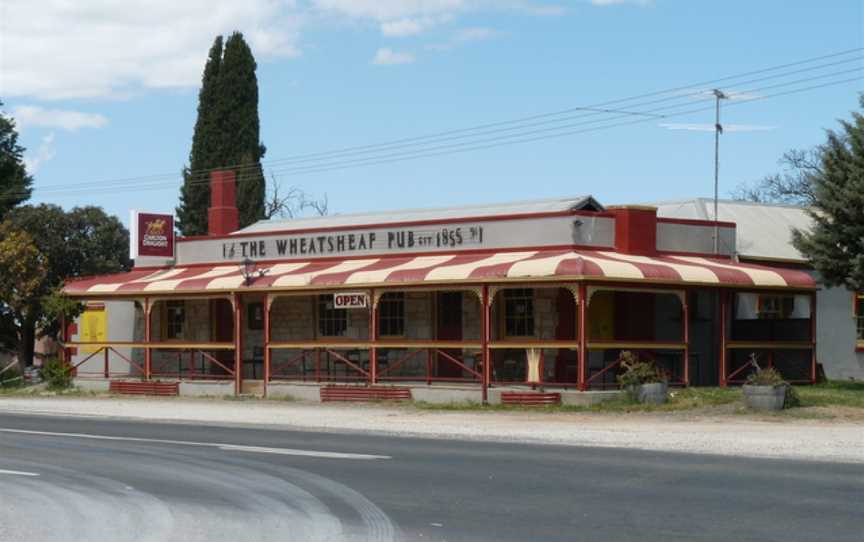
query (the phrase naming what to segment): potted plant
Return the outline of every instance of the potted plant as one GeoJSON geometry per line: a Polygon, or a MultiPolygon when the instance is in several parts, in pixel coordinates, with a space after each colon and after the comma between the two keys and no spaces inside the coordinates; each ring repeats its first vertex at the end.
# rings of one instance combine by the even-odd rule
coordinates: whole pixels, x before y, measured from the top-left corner
{"type": "Polygon", "coordinates": [[[755,354],[751,354],[749,363],[756,369],[748,376],[743,388],[743,392],[746,406],[752,410],[778,411],[791,405],[794,393],[790,386],[775,368],[762,368],[758,365],[755,354]]]}
{"type": "Polygon", "coordinates": [[[620,367],[624,370],[617,377],[619,384],[627,392],[631,399],[640,403],[657,404],[667,403],[668,398],[668,376],[650,360],[640,360],[633,352],[623,350],[619,356],[620,367]]]}

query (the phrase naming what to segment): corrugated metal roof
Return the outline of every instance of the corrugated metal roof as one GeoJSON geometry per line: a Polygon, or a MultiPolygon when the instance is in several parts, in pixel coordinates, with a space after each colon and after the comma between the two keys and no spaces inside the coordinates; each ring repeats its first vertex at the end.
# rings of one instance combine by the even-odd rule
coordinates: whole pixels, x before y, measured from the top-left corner
{"type": "Polygon", "coordinates": [[[385,212],[346,214],[278,220],[262,220],[234,233],[260,233],[276,231],[286,231],[319,228],[328,228],[434,220],[448,220],[473,217],[485,217],[529,213],[539,213],[586,209],[603,210],[602,206],[591,196],[577,196],[523,201],[498,204],[474,205],[445,208],[414,209],[385,212]]]}
{"type": "MultiPolygon", "coordinates": [[[[793,229],[808,230],[812,223],[804,208],[788,205],[769,204],[730,200],[719,200],[718,205],[718,217],[720,221],[734,222],[737,226],[737,253],[742,257],[779,259],[807,261],[791,244],[793,229]]],[[[658,216],[662,217],[709,220],[714,220],[713,199],[709,198],[689,199],[654,203],[658,208],[658,216]]]]}

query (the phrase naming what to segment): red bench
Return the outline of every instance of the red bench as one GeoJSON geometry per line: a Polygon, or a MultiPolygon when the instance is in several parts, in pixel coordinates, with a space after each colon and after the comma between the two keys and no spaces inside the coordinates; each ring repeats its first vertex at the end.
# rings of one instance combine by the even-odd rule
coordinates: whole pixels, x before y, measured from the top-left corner
{"type": "Polygon", "coordinates": [[[132,395],[179,396],[179,383],[175,382],[161,382],[153,381],[147,382],[111,381],[109,385],[109,392],[117,394],[132,395]]]}
{"type": "Polygon", "coordinates": [[[322,402],[335,402],[340,401],[344,402],[363,401],[410,401],[412,397],[410,388],[402,387],[386,387],[348,386],[337,386],[331,385],[320,387],[320,397],[322,402]]]}
{"type": "Polygon", "coordinates": [[[532,406],[538,406],[561,405],[561,393],[523,392],[502,392],[501,395],[502,404],[509,405],[532,406]]]}

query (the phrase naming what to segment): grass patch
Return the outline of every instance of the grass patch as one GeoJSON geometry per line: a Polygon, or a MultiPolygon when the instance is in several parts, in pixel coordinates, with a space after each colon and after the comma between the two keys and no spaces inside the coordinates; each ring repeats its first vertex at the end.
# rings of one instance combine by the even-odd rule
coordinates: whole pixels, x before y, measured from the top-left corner
{"type": "Polygon", "coordinates": [[[840,381],[830,381],[826,383],[804,386],[794,386],[800,398],[801,407],[834,406],[841,406],[857,408],[864,408],[864,382],[840,381]]]}

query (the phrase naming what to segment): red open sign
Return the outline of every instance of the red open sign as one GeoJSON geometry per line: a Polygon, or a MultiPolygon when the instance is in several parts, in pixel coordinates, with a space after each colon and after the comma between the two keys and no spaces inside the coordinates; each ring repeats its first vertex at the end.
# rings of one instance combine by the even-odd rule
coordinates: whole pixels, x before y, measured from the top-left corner
{"type": "Polygon", "coordinates": [[[368,308],[368,294],[361,292],[359,293],[339,293],[333,294],[333,300],[334,308],[341,309],[368,308]]]}

